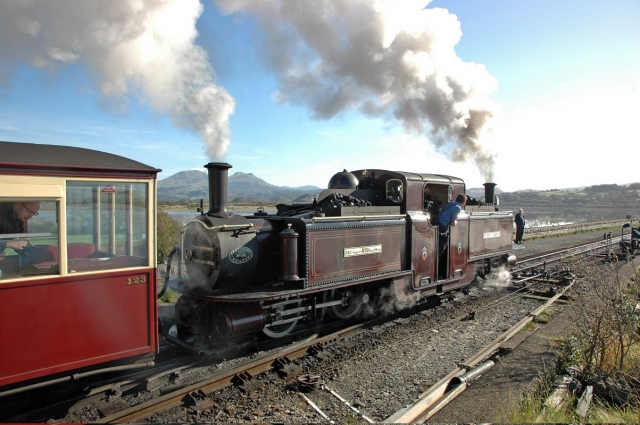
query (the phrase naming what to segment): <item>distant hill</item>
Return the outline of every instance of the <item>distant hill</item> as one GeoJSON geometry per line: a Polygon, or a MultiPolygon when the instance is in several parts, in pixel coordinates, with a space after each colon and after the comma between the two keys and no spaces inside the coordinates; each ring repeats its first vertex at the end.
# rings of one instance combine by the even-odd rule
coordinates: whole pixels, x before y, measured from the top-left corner
{"type": "MultiPolygon", "coordinates": [[[[612,184],[568,189],[558,189],[538,191],[528,189],[505,193],[496,186],[495,194],[500,196],[500,205],[530,206],[605,207],[640,208],[640,182],[623,185],[612,184]]],[[[229,203],[242,204],[276,204],[281,203],[308,204],[324,189],[314,186],[289,187],[272,185],[250,173],[237,172],[229,176],[227,198],[229,203]]],[[[208,200],[208,178],[205,172],[194,170],[177,173],[158,182],[158,201],[165,202],[208,200]]],[[[484,201],[484,187],[480,188],[467,188],[467,195],[484,201]]]]}
{"type": "MultiPolygon", "coordinates": [[[[300,197],[306,197],[311,200],[321,192],[321,188],[313,186],[291,187],[283,187],[272,185],[250,173],[237,172],[229,176],[227,198],[230,203],[289,203],[300,197]]],[[[200,199],[208,200],[208,177],[206,173],[198,170],[191,170],[177,173],[169,177],[158,181],[158,201],[167,202],[185,200],[196,201],[200,199]]]]}
{"type": "MultiPolygon", "coordinates": [[[[237,172],[229,176],[227,200],[231,203],[293,203],[300,204],[312,202],[314,197],[321,192],[322,188],[307,185],[298,187],[278,186],[270,184],[251,173],[237,172]]],[[[177,173],[158,182],[158,199],[165,202],[170,201],[187,200],[196,201],[200,199],[208,200],[208,178],[206,173],[198,170],[191,170],[177,173]]],[[[484,197],[484,188],[471,188],[466,191],[468,195],[479,199],[484,197]]],[[[499,194],[503,193],[497,186],[494,193],[499,194]]]]}
{"type": "Polygon", "coordinates": [[[204,172],[196,170],[189,170],[180,172],[169,177],[159,181],[159,186],[166,188],[171,187],[178,187],[193,186],[197,187],[202,186],[207,186],[207,174],[204,172]]]}
{"type": "MultiPolygon", "coordinates": [[[[466,190],[466,194],[471,197],[478,199],[482,198],[483,199],[484,199],[485,193],[485,189],[484,187],[482,188],[467,188],[466,190]]],[[[503,193],[503,191],[496,186],[494,190],[494,194],[498,195],[503,193]]]]}
{"type": "Polygon", "coordinates": [[[559,207],[602,208],[617,209],[624,211],[631,209],[640,209],[640,182],[622,185],[610,184],[581,187],[535,191],[517,191],[509,193],[505,193],[500,196],[501,205],[510,205],[524,207],[559,207]]]}

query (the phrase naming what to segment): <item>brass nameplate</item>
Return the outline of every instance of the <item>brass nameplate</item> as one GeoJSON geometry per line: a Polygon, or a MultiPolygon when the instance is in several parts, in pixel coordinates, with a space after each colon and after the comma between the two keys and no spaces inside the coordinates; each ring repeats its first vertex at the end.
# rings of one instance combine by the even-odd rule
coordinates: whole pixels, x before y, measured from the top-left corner
{"type": "Polygon", "coordinates": [[[378,254],[382,253],[382,245],[381,244],[377,245],[367,246],[358,247],[344,248],[344,257],[362,256],[363,255],[378,254]]]}

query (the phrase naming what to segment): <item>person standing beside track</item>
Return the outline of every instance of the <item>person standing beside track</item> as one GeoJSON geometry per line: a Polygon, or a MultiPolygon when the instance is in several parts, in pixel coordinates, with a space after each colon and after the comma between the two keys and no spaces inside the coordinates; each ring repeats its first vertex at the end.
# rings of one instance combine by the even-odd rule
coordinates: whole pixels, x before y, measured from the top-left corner
{"type": "Polygon", "coordinates": [[[522,244],[522,239],[524,231],[525,223],[525,221],[523,209],[519,209],[518,213],[514,216],[514,221],[516,225],[516,229],[515,242],[517,244],[522,244]]]}

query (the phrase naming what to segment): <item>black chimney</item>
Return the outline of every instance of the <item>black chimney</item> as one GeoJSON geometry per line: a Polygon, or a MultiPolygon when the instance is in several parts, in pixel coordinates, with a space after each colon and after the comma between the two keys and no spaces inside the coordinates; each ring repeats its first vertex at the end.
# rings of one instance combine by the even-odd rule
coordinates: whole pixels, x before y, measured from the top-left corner
{"type": "Polygon", "coordinates": [[[209,199],[209,210],[206,215],[225,218],[234,214],[227,212],[227,196],[228,174],[228,169],[233,167],[227,163],[209,163],[204,166],[208,169],[209,199]]]}
{"type": "Polygon", "coordinates": [[[484,183],[485,189],[485,204],[489,205],[493,205],[494,203],[494,194],[496,183],[484,183]]]}

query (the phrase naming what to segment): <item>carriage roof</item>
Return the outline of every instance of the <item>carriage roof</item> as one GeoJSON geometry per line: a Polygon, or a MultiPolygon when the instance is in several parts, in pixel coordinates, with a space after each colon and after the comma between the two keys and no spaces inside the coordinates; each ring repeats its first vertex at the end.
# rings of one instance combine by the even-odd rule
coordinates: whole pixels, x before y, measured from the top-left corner
{"type": "Polygon", "coordinates": [[[88,173],[125,174],[139,176],[154,176],[161,170],[121,156],[104,152],[83,148],[67,146],[0,141],[0,169],[20,172],[66,172],[88,173]]]}

